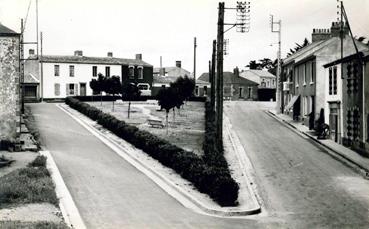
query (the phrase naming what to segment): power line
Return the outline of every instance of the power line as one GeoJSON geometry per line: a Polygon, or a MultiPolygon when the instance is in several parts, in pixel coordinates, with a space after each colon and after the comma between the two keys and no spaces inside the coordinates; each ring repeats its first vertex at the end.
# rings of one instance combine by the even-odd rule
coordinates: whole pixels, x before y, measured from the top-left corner
{"type": "Polygon", "coordinates": [[[32,0],[29,1],[29,2],[27,11],[24,23],[23,28],[21,32],[23,33],[26,27],[26,25],[27,21],[30,8],[32,0]]]}

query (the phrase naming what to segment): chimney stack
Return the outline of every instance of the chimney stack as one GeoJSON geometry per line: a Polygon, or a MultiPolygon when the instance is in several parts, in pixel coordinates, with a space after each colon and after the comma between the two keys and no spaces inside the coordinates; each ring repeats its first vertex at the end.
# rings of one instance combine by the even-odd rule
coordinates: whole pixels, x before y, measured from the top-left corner
{"type": "Polygon", "coordinates": [[[109,57],[113,57],[113,52],[108,52],[107,55],[109,57]]]}
{"type": "Polygon", "coordinates": [[[31,55],[35,55],[35,50],[33,49],[29,49],[29,53],[30,57],[31,55]]]}
{"type": "Polygon", "coordinates": [[[78,50],[74,51],[74,56],[83,56],[83,51],[81,50],[78,50]]]}
{"type": "Polygon", "coordinates": [[[181,68],[181,61],[176,61],[176,67],[181,68]]]}
{"type": "Polygon", "coordinates": [[[142,54],[136,54],[136,55],[135,59],[138,60],[142,60],[142,54]]]}
{"type": "Polygon", "coordinates": [[[236,77],[239,77],[239,68],[238,67],[234,68],[234,71],[233,72],[236,77]]]}

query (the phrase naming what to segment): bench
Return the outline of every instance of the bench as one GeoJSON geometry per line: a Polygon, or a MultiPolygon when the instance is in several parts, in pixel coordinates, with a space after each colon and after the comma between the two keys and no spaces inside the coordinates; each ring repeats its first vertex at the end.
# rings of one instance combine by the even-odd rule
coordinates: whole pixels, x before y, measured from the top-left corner
{"type": "Polygon", "coordinates": [[[154,127],[164,128],[165,125],[163,124],[162,120],[148,119],[149,126],[150,124],[153,128],[154,127]]]}

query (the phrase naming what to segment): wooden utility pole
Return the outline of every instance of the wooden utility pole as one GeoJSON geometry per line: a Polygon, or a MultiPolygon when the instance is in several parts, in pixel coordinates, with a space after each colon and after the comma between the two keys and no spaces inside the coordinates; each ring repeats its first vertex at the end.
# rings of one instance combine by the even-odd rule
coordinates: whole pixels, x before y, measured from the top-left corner
{"type": "Polygon", "coordinates": [[[193,75],[195,83],[196,86],[196,52],[197,44],[196,37],[194,37],[194,62],[193,75]]]}
{"type": "Polygon", "coordinates": [[[216,57],[216,40],[213,40],[213,47],[211,64],[211,68],[209,72],[209,76],[211,84],[210,104],[211,106],[212,111],[215,112],[215,100],[216,82],[215,75],[216,57]]]}
{"type": "Polygon", "coordinates": [[[43,91],[44,87],[43,76],[43,34],[41,31],[40,36],[40,55],[39,59],[40,65],[40,77],[41,81],[40,86],[40,100],[43,101],[43,91]]]}
{"type": "Polygon", "coordinates": [[[216,100],[217,111],[216,115],[217,115],[217,136],[220,148],[221,146],[222,148],[222,139],[223,133],[222,135],[223,127],[223,53],[224,31],[224,2],[220,2],[219,4],[218,13],[218,21],[217,44],[217,74],[216,72],[217,78],[217,102],[216,100]]]}

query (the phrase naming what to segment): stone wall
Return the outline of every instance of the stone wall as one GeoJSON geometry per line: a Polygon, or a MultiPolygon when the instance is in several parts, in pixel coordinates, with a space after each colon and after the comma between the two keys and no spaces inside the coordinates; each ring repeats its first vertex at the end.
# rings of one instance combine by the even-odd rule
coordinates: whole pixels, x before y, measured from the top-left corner
{"type": "Polygon", "coordinates": [[[19,113],[20,115],[19,106],[19,41],[19,37],[6,37],[0,36],[0,140],[8,140],[15,141],[19,134],[19,113]]]}

